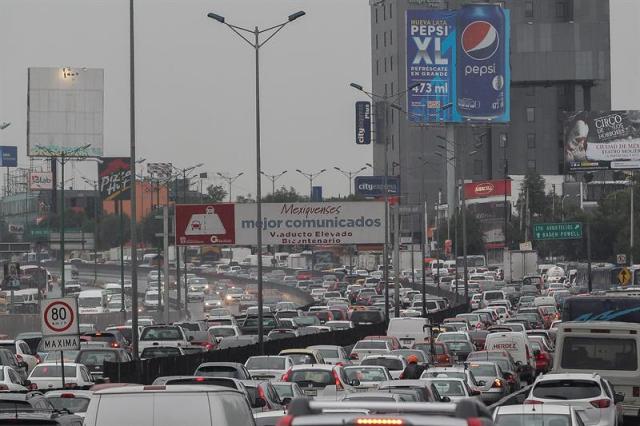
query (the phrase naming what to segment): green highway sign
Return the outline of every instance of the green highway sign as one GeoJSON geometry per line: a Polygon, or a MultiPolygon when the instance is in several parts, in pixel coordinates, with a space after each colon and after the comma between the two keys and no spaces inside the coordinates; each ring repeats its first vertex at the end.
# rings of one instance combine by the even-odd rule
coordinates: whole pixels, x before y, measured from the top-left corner
{"type": "Polygon", "coordinates": [[[572,222],[566,223],[539,223],[533,225],[533,240],[556,240],[579,239],[583,238],[583,227],[582,223],[572,222]]]}
{"type": "Polygon", "coordinates": [[[30,228],[30,233],[32,237],[41,237],[48,238],[50,233],[50,229],[48,228],[30,228]]]}

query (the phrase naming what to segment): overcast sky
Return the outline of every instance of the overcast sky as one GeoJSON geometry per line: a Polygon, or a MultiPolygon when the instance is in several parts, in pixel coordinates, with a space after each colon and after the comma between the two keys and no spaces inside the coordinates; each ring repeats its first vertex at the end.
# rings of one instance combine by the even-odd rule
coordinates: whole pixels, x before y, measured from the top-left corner
{"type": "MultiPolygon", "coordinates": [[[[204,161],[208,175],[246,173],[235,184],[233,194],[255,194],[254,77],[253,50],[228,29],[205,16],[210,10],[225,16],[229,22],[242,26],[269,26],[283,21],[292,11],[305,10],[307,15],[288,26],[261,50],[262,126],[263,171],[272,174],[285,170],[290,171],[278,182],[307,193],[309,183],[295,172],[296,167],[308,172],[329,169],[313,183],[324,186],[325,195],[347,194],[347,179],[332,168],[357,169],[372,159],[371,148],[354,145],[354,102],[363,98],[347,86],[353,80],[371,86],[369,1],[363,0],[136,0],[136,29],[137,139],[139,156],[152,161],[169,161],[182,168],[204,161]]],[[[93,67],[105,69],[105,155],[128,155],[129,130],[128,75],[128,0],[0,0],[0,121],[10,121],[13,125],[0,133],[1,145],[18,145],[21,165],[26,165],[26,113],[27,67],[93,67]]],[[[634,54],[640,34],[640,0],[612,0],[612,41],[613,107],[623,109],[640,108],[640,55],[634,54]]],[[[78,169],[88,177],[94,177],[95,165],[78,169]]],[[[265,194],[270,190],[270,183],[265,179],[265,194]]]]}

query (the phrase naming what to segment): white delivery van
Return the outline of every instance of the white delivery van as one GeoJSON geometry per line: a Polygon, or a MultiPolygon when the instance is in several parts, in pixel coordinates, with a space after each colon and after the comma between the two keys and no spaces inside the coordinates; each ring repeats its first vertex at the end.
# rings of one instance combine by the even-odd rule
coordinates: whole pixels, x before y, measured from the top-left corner
{"type": "Polygon", "coordinates": [[[491,333],[487,335],[485,345],[485,350],[490,351],[504,351],[510,353],[512,357],[518,366],[521,380],[531,384],[534,380],[536,367],[534,354],[529,340],[526,334],[522,332],[500,332],[496,333],[491,333]]]}
{"type": "Polygon", "coordinates": [[[396,337],[404,348],[411,348],[416,341],[422,341],[429,338],[430,336],[429,320],[425,318],[407,317],[401,317],[399,318],[392,318],[389,323],[386,335],[389,336],[396,337]]]}
{"type": "Polygon", "coordinates": [[[616,392],[624,394],[624,400],[621,404],[626,416],[640,416],[640,324],[610,321],[590,321],[586,322],[566,322],[559,325],[556,335],[556,352],[552,373],[597,373],[612,384],[616,392]]]}
{"type": "Polygon", "coordinates": [[[108,302],[108,293],[104,290],[85,290],[80,292],[78,299],[79,314],[91,314],[108,312],[107,308],[108,302]]]}
{"type": "Polygon", "coordinates": [[[170,426],[187,423],[191,426],[214,426],[253,425],[254,420],[247,396],[242,392],[227,387],[186,385],[153,385],[151,386],[131,386],[107,389],[94,393],[89,404],[83,425],[90,426],[125,425],[150,426],[170,426]]]}

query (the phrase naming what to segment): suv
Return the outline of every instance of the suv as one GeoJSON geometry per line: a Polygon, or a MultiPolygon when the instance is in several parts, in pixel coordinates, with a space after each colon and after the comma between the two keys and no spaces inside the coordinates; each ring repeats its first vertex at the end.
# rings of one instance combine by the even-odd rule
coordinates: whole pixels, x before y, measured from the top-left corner
{"type": "Polygon", "coordinates": [[[75,362],[86,366],[90,373],[93,379],[103,379],[104,365],[104,361],[115,362],[126,362],[132,360],[128,352],[120,348],[103,348],[99,349],[81,349],[76,356],[75,362]]]}
{"type": "Polygon", "coordinates": [[[146,348],[156,346],[172,346],[184,348],[189,346],[189,341],[186,336],[182,327],[178,326],[158,325],[145,327],[140,335],[139,350],[140,354],[146,348]]]}
{"type": "Polygon", "coordinates": [[[233,378],[241,380],[251,380],[251,375],[244,365],[240,363],[228,362],[207,362],[199,365],[195,371],[193,376],[220,377],[224,377],[233,378]]]}

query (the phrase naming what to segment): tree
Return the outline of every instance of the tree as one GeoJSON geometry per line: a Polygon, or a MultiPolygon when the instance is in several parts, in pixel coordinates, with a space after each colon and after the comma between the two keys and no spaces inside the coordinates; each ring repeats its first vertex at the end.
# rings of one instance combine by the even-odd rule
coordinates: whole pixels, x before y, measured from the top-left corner
{"type": "Polygon", "coordinates": [[[122,220],[122,227],[121,229],[120,214],[108,214],[103,216],[100,220],[98,228],[98,234],[99,250],[105,250],[120,246],[121,242],[126,244],[129,240],[130,234],[130,224],[131,222],[129,216],[125,215],[122,220]]]}
{"type": "Polygon", "coordinates": [[[163,225],[162,220],[155,218],[159,213],[158,209],[155,211],[151,211],[151,213],[145,217],[143,219],[138,225],[139,235],[141,235],[141,238],[144,243],[153,246],[157,246],[161,244],[162,237],[156,237],[156,234],[163,233],[163,225]]]}
{"type": "Polygon", "coordinates": [[[255,199],[253,199],[251,194],[247,194],[246,196],[244,195],[238,195],[236,198],[236,203],[255,203],[255,199]]]}
{"type": "MultiPolygon", "coordinates": [[[[467,255],[484,253],[485,247],[484,237],[480,227],[480,222],[474,214],[467,209],[466,214],[467,248],[467,255]]],[[[462,216],[461,212],[457,212],[451,217],[450,228],[451,236],[456,235],[456,226],[457,228],[457,249],[454,248],[458,257],[463,256],[462,220],[462,216]]],[[[444,242],[447,236],[445,232],[440,232],[438,238],[440,247],[444,247],[444,242]]],[[[440,229],[446,229],[446,221],[442,221],[445,223],[440,225],[440,229]]]]}
{"type": "Polygon", "coordinates": [[[267,195],[262,198],[263,202],[285,203],[286,202],[299,202],[308,201],[309,199],[307,196],[303,196],[297,193],[296,189],[290,186],[288,190],[285,186],[282,186],[273,193],[267,195]]]}
{"type": "Polygon", "coordinates": [[[205,196],[205,201],[211,203],[221,202],[224,201],[228,194],[222,185],[211,185],[207,187],[207,193],[205,196]]]}
{"type": "Polygon", "coordinates": [[[528,192],[528,206],[531,216],[545,216],[549,213],[551,207],[547,202],[548,200],[545,191],[545,179],[534,170],[528,170],[525,176],[518,199],[517,204],[518,211],[524,212],[526,218],[527,194],[528,192]]]}

